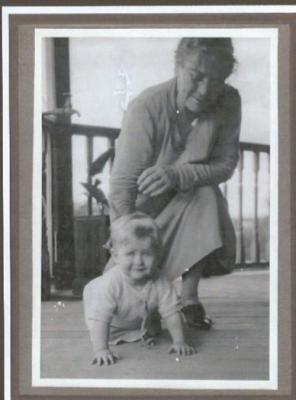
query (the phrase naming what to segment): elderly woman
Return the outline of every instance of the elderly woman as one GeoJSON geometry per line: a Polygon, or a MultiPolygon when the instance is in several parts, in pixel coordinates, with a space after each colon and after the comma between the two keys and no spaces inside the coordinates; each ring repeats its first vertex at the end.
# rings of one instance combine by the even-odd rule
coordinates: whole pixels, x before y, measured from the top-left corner
{"type": "Polygon", "coordinates": [[[166,276],[172,280],[182,276],[182,291],[183,313],[189,325],[203,329],[209,329],[212,323],[198,297],[198,286],[202,274],[210,274],[213,269],[222,273],[231,272],[235,261],[235,238],[233,226],[228,213],[226,201],[217,186],[231,177],[237,164],[239,156],[239,138],[241,115],[241,105],[240,96],[237,90],[225,82],[233,70],[235,62],[231,38],[183,38],[177,47],[175,59],[175,67],[176,77],[159,85],[148,88],[130,103],[124,119],[116,150],[116,154],[111,176],[111,190],[110,195],[111,219],[138,210],[144,211],[154,218],[160,228],[164,247],[164,251],[159,264],[166,276]]]}

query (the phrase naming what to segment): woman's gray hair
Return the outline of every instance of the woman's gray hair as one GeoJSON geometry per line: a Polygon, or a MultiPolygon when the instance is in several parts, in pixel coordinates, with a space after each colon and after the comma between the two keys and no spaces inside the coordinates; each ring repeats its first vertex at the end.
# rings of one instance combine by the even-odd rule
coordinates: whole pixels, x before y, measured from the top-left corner
{"type": "Polygon", "coordinates": [[[234,52],[231,38],[182,38],[179,43],[175,53],[175,63],[176,67],[182,66],[187,56],[197,54],[203,54],[206,56],[215,57],[219,62],[223,64],[223,68],[225,68],[226,76],[229,76],[233,70],[236,61],[234,56],[234,52]]]}

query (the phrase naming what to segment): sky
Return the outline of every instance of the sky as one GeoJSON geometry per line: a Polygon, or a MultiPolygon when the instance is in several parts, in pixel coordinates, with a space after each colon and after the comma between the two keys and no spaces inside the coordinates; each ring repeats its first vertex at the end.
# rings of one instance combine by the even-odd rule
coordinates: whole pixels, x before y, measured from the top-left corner
{"type": "MultiPolygon", "coordinates": [[[[81,117],[74,117],[73,122],[107,126],[120,127],[122,118],[122,114],[127,102],[146,88],[169,79],[174,76],[174,52],[179,39],[175,38],[70,38],[71,87],[73,107],[80,112],[81,117]]],[[[243,115],[241,133],[241,140],[259,143],[269,143],[269,107],[270,75],[269,38],[234,38],[233,42],[237,64],[234,72],[228,81],[238,89],[242,97],[243,115]]]]}

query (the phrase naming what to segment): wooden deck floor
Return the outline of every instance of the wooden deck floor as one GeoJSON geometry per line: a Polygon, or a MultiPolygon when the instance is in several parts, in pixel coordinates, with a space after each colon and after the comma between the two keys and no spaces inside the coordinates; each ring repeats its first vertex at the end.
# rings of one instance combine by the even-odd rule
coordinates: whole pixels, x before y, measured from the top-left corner
{"type": "Polygon", "coordinates": [[[91,348],[83,317],[83,306],[81,301],[73,300],[54,300],[42,303],[41,366],[41,378],[102,379],[183,379],[206,380],[268,380],[269,359],[269,274],[267,269],[263,271],[238,271],[228,276],[206,279],[201,282],[201,297],[209,314],[216,321],[213,330],[206,332],[191,330],[186,331],[191,341],[199,349],[196,355],[176,360],[176,356],[168,354],[170,342],[168,333],[165,331],[156,346],[150,350],[142,347],[140,343],[127,344],[116,346],[116,351],[122,358],[117,364],[107,367],[90,366],[92,357],[91,348]]]}

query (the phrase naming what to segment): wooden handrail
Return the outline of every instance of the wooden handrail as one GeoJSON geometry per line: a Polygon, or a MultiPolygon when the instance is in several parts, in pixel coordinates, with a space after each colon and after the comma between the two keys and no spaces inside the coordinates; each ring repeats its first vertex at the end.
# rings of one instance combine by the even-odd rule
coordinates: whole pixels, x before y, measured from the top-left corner
{"type": "MultiPolygon", "coordinates": [[[[43,114],[42,122],[44,128],[51,130],[55,128],[65,128],[65,131],[72,135],[82,135],[88,137],[103,137],[107,138],[111,140],[116,140],[118,137],[120,132],[120,128],[113,127],[97,126],[84,124],[80,124],[74,123],[68,124],[59,120],[58,118],[55,120],[49,119],[51,118],[43,114]]],[[[240,144],[240,150],[243,151],[259,152],[270,153],[270,146],[266,144],[253,143],[249,142],[241,141],[240,144]]]]}
{"type": "Polygon", "coordinates": [[[52,131],[57,128],[58,129],[65,129],[65,132],[71,135],[82,135],[88,137],[103,137],[107,138],[111,140],[115,140],[119,135],[120,129],[111,127],[97,126],[83,124],[79,124],[73,123],[69,124],[59,120],[57,117],[55,120],[47,116],[43,116],[42,120],[43,128],[48,129],[46,130],[52,131]]]}

